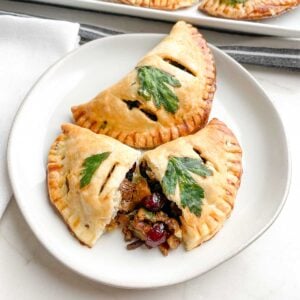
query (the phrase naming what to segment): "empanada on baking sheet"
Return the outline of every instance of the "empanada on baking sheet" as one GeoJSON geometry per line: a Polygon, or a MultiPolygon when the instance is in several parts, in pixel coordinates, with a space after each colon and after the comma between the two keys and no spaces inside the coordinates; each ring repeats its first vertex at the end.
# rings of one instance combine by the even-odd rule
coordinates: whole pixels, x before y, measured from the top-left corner
{"type": "Polygon", "coordinates": [[[139,156],[139,152],[124,145],[118,141],[104,135],[98,135],[89,130],[70,124],[66,124],[62,125],[62,134],[59,135],[52,145],[48,157],[48,189],[51,202],[62,216],[69,228],[78,239],[80,241],[90,247],[94,245],[96,241],[104,231],[106,226],[116,214],[121,200],[121,195],[119,188],[127,173],[137,160],[139,156]]]}
{"type": "Polygon", "coordinates": [[[296,0],[202,0],[198,9],[210,15],[218,17],[233,19],[256,20],[273,17],[284,13],[300,4],[300,1],[296,0]]]}
{"type": "Polygon", "coordinates": [[[176,140],[160,146],[153,150],[145,152],[142,159],[147,165],[148,173],[150,172],[161,184],[164,194],[180,208],[183,213],[180,217],[183,243],[188,251],[213,237],[221,228],[233,209],[236,196],[240,183],[242,171],[242,150],[236,138],[230,129],[222,122],[214,118],[206,127],[195,134],[180,138],[176,140]]]}
{"type": "Polygon", "coordinates": [[[179,137],[194,133],[206,125],[208,119],[215,90],[215,67],[213,57],[204,39],[197,29],[180,20],[172,29],[169,35],[165,38],[138,63],[136,68],[117,83],[99,94],[89,102],[72,108],[73,116],[77,125],[90,129],[95,132],[108,135],[136,148],[151,148],[179,137]]]}
{"type": "Polygon", "coordinates": [[[135,6],[151,8],[165,10],[175,10],[181,8],[188,7],[192,5],[197,1],[193,0],[166,0],[168,1],[162,0],[120,0],[122,3],[131,5],[135,6]]]}

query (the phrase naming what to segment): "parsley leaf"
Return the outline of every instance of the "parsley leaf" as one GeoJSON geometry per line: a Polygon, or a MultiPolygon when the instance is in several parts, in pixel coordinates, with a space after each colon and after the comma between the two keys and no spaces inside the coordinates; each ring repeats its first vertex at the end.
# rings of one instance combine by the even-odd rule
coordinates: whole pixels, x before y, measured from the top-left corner
{"type": "Polygon", "coordinates": [[[210,176],[213,174],[211,170],[207,168],[207,166],[201,160],[187,157],[170,157],[165,174],[162,180],[162,186],[163,190],[166,195],[174,195],[176,189],[177,183],[179,187],[181,202],[182,207],[188,207],[191,212],[198,216],[202,215],[201,214],[201,210],[202,200],[204,197],[204,191],[202,187],[198,185],[198,184],[191,175],[190,172],[194,173],[203,177],[210,176]]]}
{"type": "Polygon", "coordinates": [[[165,110],[171,113],[175,113],[179,107],[179,102],[178,98],[174,92],[170,87],[181,87],[181,83],[172,75],[166,72],[154,67],[150,66],[140,66],[142,67],[137,67],[138,79],[140,86],[138,90],[138,94],[143,97],[147,101],[152,100],[157,108],[163,106],[165,110]]]}
{"type": "Polygon", "coordinates": [[[171,195],[175,193],[175,191],[177,183],[177,175],[176,170],[172,162],[171,163],[169,162],[167,166],[167,168],[164,178],[163,176],[162,184],[164,191],[166,194],[171,195]]]}
{"type": "Polygon", "coordinates": [[[212,170],[211,170],[204,164],[202,160],[186,157],[178,157],[177,160],[178,160],[191,172],[204,177],[209,176],[213,175],[212,170]]]}
{"type": "Polygon", "coordinates": [[[86,158],[84,161],[82,166],[83,168],[81,172],[81,176],[82,176],[80,180],[80,188],[82,188],[89,184],[91,180],[93,175],[98,168],[105,159],[107,159],[111,152],[104,152],[100,154],[96,154],[86,158]]]}
{"type": "Polygon", "coordinates": [[[186,182],[180,181],[179,184],[180,191],[181,197],[181,203],[183,207],[188,207],[191,212],[198,216],[202,215],[201,214],[201,210],[202,200],[204,197],[204,190],[195,182],[186,182]]]}
{"type": "Polygon", "coordinates": [[[247,2],[247,0],[222,0],[220,1],[228,5],[234,6],[238,4],[243,4],[247,2]]]}

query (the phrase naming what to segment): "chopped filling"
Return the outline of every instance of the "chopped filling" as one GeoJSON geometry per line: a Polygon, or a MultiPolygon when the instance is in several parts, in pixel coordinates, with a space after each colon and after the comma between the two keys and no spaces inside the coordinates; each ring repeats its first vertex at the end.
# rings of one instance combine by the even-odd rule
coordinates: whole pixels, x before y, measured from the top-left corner
{"type": "Polygon", "coordinates": [[[120,187],[122,197],[121,206],[118,214],[114,221],[121,227],[126,242],[130,242],[127,246],[127,250],[132,250],[144,245],[145,247],[150,248],[158,247],[163,255],[167,256],[170,249],[175,249],[181,244],[182,233],[180,227],[180,221],[181,211],[176,204],[167,199],[163,193],[160,183],[155,179],[154,175],[145,163],[140,164],[140,176],[133,176],[135,167],[128,172],[120,187]]]}
{"type": "Polygon", "coordinates": [[[142,179],[135,183],[125,178],[121,184],[120,189],[122,196],[122,198],[120,210],[122,213],[127,213],[133,211],[138,204],[140,203],[141,199],[150,195],[151,195],[151,192],[148,186],[147,181],[142,179]]]}

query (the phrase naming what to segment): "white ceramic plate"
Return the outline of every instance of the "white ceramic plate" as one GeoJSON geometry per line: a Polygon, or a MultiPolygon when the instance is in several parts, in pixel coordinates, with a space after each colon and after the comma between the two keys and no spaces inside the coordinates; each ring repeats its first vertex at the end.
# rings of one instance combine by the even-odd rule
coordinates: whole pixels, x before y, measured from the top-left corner
{"type": "Polygon", "coordinates": [[[50,145],[59,133],[61,123],[71,121],[70,107],[88,100],[94,96],[101,90],[113,83],[135,66],[136,62],[161,39],[163,35],[151,34],[125,35],[102,39],[89,43],[68,55],[47,71],[28,95],[16,118],[10,137],[8,152],[8,162],[10,177],[17,202],[27,222],[42,244],[58,259],[68,267],[85,276],[106,284],[129,288],[157,287],[178,283],[204,273],[233,256],[246,247],[271,225],[282,207],[287,193],[290,166],[285,133],[279,117],[271,102],[261,88],[249,73],[224,53],[212,47],[217,67],[217,92],[214,100],[213,115],[226,122],[234,131],[240,140],[244,153],[243,160],[244,172],[234,211],[222,230],[210,241],[195,250],[187,252],[180,248],[170,253],[168,257],[163,257],[157,249],[149,250],[141,248],[134,251],[127,251],[120,230],[103,236],[93,249],[82,246],[69,232],[62,220],[54,211],[48,201],[46,182],[46,167],[47,155],[50,145]]]}
{"type": "Polygon", "coordinates": [[[292,10],[278,17],[257,21],[242,21],[225,19],[209,16],[199,11],[198,10],[199,3],[189,8],[182,9],[175,11],[167,11],[150,9],[148,8],[136,7],[118,3],[113,3],[114,0],[71,0],[30,0],[33,1],[79,8],[118,14],[129,15],[151,19],[155,19],[174,22],[180,20],[184,20],[193,24],[198,25],[225,30],[278,36],[300,37],[300,7],[292,10]]]}

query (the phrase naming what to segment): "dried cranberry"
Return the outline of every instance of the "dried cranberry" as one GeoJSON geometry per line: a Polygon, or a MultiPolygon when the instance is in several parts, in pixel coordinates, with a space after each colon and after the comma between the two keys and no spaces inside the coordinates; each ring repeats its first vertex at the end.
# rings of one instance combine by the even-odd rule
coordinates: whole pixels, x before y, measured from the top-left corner
{"type": "Polygon", "coordinates": [[[155,223],[149,231],[148,230],[146,241],[146,245],[153,248],[158,246],[165,242],[167,238],[167,233],[166,231],[163,223],[155,223]]]}
{"type": "Polygon", "coordinates": [[[164,196],[162,194],[156,193],[154,193],[150,195],[145,197],[142,199],[141,204],[147,209],[154,212],[158,211],[161,209],[165,202],[166,201],[164,196]]]}

